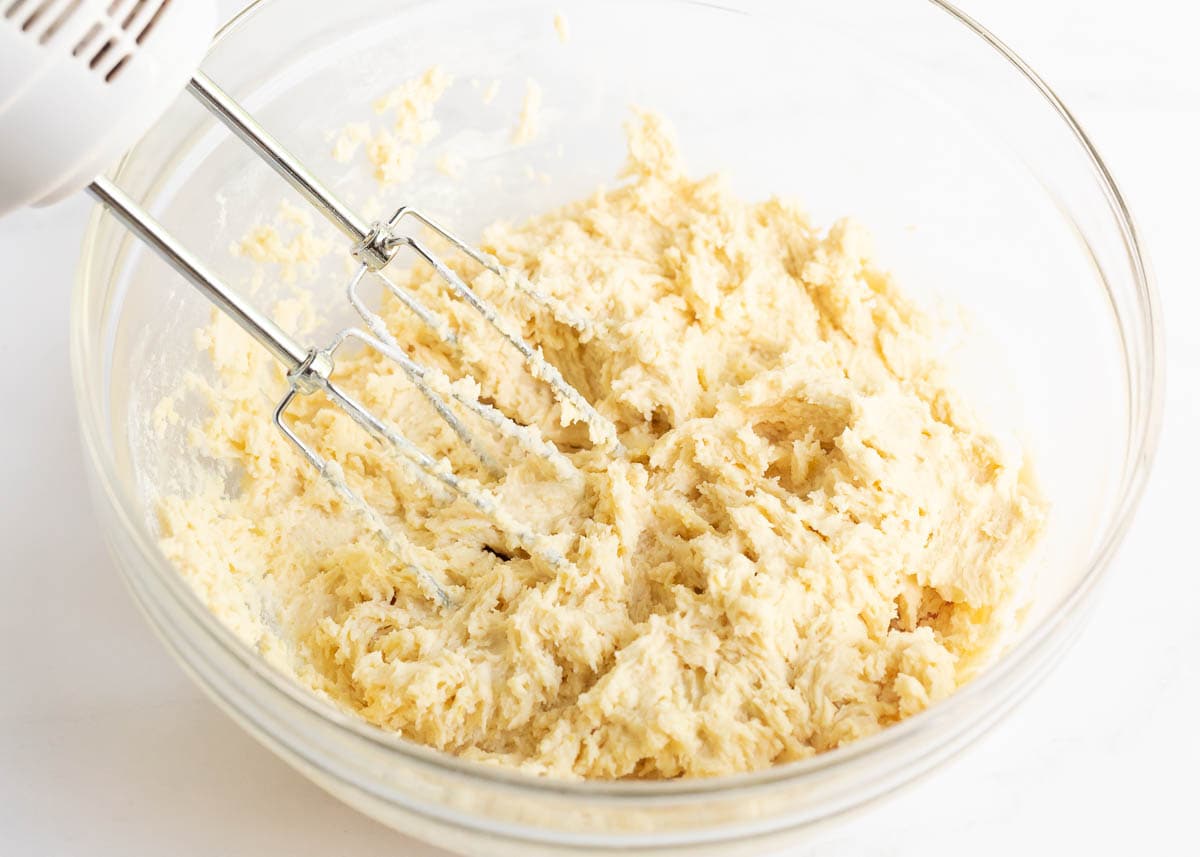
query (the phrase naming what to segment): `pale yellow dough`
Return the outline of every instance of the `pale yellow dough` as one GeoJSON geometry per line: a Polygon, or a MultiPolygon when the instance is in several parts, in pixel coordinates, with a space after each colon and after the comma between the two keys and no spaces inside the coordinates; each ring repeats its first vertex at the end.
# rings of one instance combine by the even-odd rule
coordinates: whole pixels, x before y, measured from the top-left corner
{"type": "MultiPolygon", "coordinates": [[[[491,227],[481,244],[597,326],[583,337],[489,274],[456,263],[620,430],[627,458],[599,451],[505,346],[423,268],[405,276],[422,299],[446,313],[464,346],[453,356],[399,304],[386,306],[387,322],[411,354],[458,377],[468,372],[498,408],[540,426],[584,474],[575,486],[502,443],[501,459],[515,464],[495,489],[518,518],[546,534],[570,564],[558,571],[530,558],[462,500],[445,506],[414,489],[405,469],[386,457],[345,416],[314,396],[295,406],[301,424],[448,585],[455,606],[443,611],[272,428],[269,409],[283,382],[269,358],[225,320],[203,338],[217,370],[212,416],[200,432],[206,453],[230,463],[241,489],[230,497],[222,473],[205,490],[161,501],[162,547],[213,610],[268,659],[329,700],[379,726],[451,753],[561,777],[652,778],[725,774],[803,758],[875,732],[953,693],[993,650],[1043,518],[1043,503],[1024,464],[978,425],[943,382],[924,318],[871,259],[863,231],[846,221],[822,232],[787,201],[745,203],[716,178],[688,179],[662,121],[640,114],[631,122],[628,165],[622,185],[521,224],[491,227]]],[[[398,370],[370,354],[340,361],[338,377],[356,396],[462,473],[486,476],[398,370]]]]}
{"type": "Polygon", "coordinates": [[[376,115],[392,115],[392,124],[373,131],[369,123],[357,122],[347,126],[337,135],[331,154],[335,161],[345,163],[352,160],[360,145],[364,146],[375,177],[382,184],[387,185],[405,181],[413,176],[420,149],[440,134],[440,125],[433,117],[435,107],[454,80],[441,66],[430,67],[419,76],[407,81],[373,103],[376,115]]]}

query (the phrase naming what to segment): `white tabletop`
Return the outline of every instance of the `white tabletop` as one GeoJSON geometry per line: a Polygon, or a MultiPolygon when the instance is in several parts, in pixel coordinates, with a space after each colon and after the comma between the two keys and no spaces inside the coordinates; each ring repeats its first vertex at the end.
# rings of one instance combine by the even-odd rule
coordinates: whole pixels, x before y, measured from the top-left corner
{"type": "MultiPolygon", "coordinates": [[[[1191,851],[1200,753],[1196,713],[1200,706],[1200,563],[1189,537],[1200,530],[1200,333],[1200,294],[1194,257],[1200,244],[1200,62],[1193,43],[1200,13],[1178,0],[962,0],[962,5],[1012,45],[1055,86],[1092,135],[1128,196],[1145,233],[1162,295],[1168,330],[1166,423],[1155,476],[1091,622],[1070,654],[1033,696],[981,743],[941,771],[794,855],[1008,855],[1032,847],[1035,853],[1179,853],[1191,851]]],[[[10,403],[0,429],[5,485],[0,501],[0,526],[6,555],[0,578],[0,853],[16,855],[250,855],[443,854],[381,827],[321,792],[240,731],[191,685],[138,616],[106,554],[86,499],[67,357],[68,287],[88,203],[78,198],[54,209],[21,213],[0,223],[0,255],[5,273],[0,301],[0,400],[10,403]]]]}

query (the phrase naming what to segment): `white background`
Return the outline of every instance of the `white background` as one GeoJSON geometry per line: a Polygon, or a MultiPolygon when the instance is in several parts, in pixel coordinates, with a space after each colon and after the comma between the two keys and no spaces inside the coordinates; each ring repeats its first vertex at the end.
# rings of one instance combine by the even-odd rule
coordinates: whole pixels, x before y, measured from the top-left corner
{"type": "MultiPolygon", "coordinates": [[[[1168,338],[1166,423],[1153,482],[1088,628],[1057,671],[1019,710],[976,747],[928,779],[794,855],[1008,855],[1014,853],[1195,853],[1194,816],[1200,808],[1200,620],[1200,566],[1195,545],[1200,528],[1200,290],[1195,259],[1200,242],[1200,61],[1194,42],[1200,19],[1196,5],[1174,0],[962,0],[962,6],[1007,41],[1047,78],[1088,129],[1124,189],[1143,228],[1162,295],[1168,338]]],[[[67,357],[67,295],[88,204],[78,198],[54,209],[20,213],[0,223],[0,360],[0,399],[8,412],[0,422],[4,485],[0,505],[3,560],[0,578],[0,855],[249,855],[442,854],[383,828],[328,797],[242,733],[191,686],[135,612],[102,546],[86,498],[67,357]]]]}

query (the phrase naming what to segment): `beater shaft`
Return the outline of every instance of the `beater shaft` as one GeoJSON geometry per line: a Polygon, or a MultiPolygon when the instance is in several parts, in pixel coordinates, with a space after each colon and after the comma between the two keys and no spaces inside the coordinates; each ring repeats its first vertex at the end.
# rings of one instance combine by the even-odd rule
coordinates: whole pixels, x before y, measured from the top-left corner
{"type": "MultiPolygon", "coordinates": [[[[235,100],[203,72],[197,71],[190,81],[187,88],[207,110],[224,124],[254,151],[337,228],[357,245],[367,240],[373,228],[345,204],[235,100]]],[[[388,260],[383,258],[379,268],[388,260]]]]}
{"type": "Polygon", "coordinates": [[[290,371],[300,367],[310,351],[288,334],[271,319],[257,310],[235,291],[229,287],[146,210],[138,204],[122,189],[104,176],[95,179],[86,189],[95,199],[105,205],[132,232],[195,286],[220,309],[234,319],[243,329],[268,350],[290,371]]]}

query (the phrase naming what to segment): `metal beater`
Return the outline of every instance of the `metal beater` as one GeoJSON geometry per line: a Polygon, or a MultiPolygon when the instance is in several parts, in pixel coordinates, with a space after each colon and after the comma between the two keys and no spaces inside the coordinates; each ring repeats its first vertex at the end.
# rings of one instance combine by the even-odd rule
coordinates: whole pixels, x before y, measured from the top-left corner
{"type": "MultiPolygon", "coordinates": [[[[449,397],[531,453],[543,457],[568,479],[575,467],[532,426],[522,425],[495,408],[452,387],[443,372],[409,358],[387,330],[381,318],[369,309],[357,291],[368,273],[385,269],[406,247],[431,266],[455,296],[476,310],[520,355],[533,376],[547,384],[557,399],[578,413],[596,442],[612,449],[620,448],[616,430],[544,357],[509,326],[495,309],[417,237],[397,231],[405,218],[416,221],[532,299],[563,314],[561,308],[517,274],[414,209],[402,206],[389,220],[368,223],[347,207],[249,114],[207,76],[197,72],[186,89],[354,243],[351,252],[359,264],[346,291],[348,298],[369,329],[346,328],[324,347],[303,345],[222,281],[114,183],[101,176],[86,187],[89,193],[113,212],[119,220],[261,344],[286,368],[289,387],[273,411],[273,423],[354,509],[364,514],[393,550],[405,557],[409,554],[377,513],[347,484],[333,465],[300,437],[285,417],[294,398],[321,392],[381,444],[418,469],[425,480],[432,480],[468,502],[554,568],[566,561],[543,537],[507,514],[495,496],[475,480],[460,477],[381,419],[332,381],[335,351],[348,342],[357,342],[396,362],[464,443],[493,471],[499,469],[481,439],[454,414],[449,397]]],[[[381,277],[392,293],[445,341],[454,341],[445,324],[413,295],[381,277]]],[[[445,605],[450,599],[434,574],[407,559],[430,593],[445,605]]],[[[567,315],[570,323],[582,329],[588,322],[567,315]]]]}

